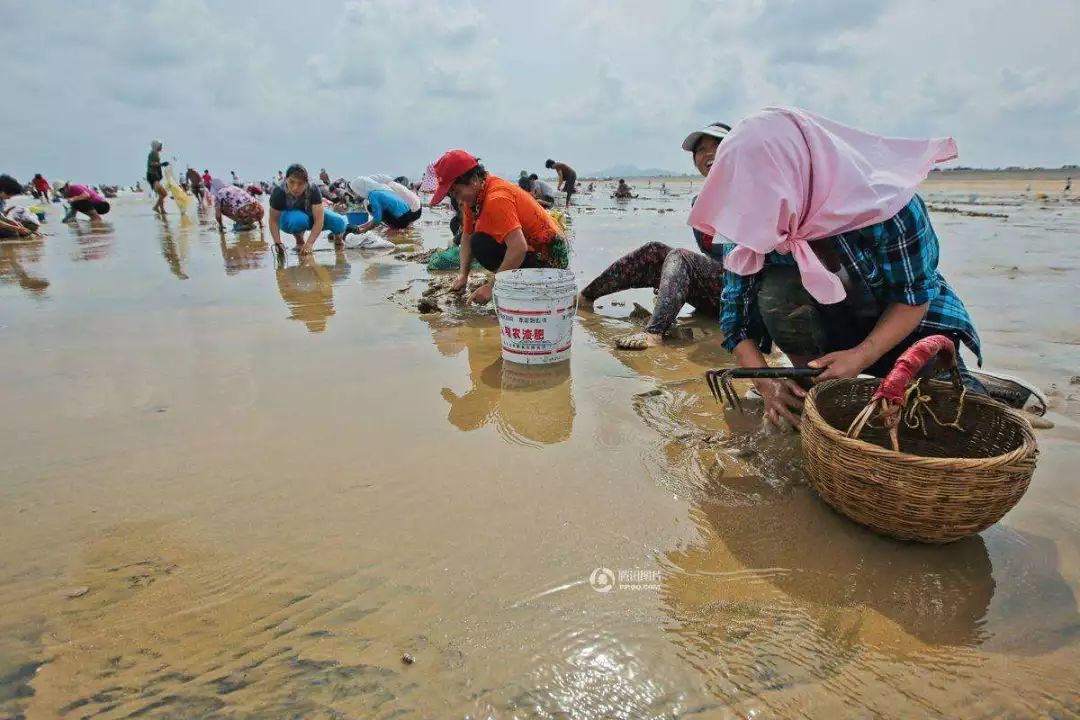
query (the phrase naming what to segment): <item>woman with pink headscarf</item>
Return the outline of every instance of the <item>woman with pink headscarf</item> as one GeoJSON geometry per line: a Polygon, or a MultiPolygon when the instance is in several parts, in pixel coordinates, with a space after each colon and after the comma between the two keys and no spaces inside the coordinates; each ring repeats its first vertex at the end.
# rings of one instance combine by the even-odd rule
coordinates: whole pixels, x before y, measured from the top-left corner
{"type": "MultiPolygon", "coordinates": [[[[823,368],[816,382],[831,378],[852,378],[862,373],[883,377],[900,353],[921,337],[942,333],[967,346],[982,363],[979,337],[964,305],[938,271],[939,244],[924,203],[915,192],[935,164],[958,156],[952,138],[916,139],[882,137],[793,108],[767,108],[744,119],[722,141],[688,222],[692,227],[715,237],[713,252],[721,255],[725,270],[720,319],[726,346],[741,367],[767,367],[764,355],[774,341],[796,366],[823,368]]],[[[755,385],[765,398],[767,419],[774,424],[799,423],[805,389],[792,381],[756,380],[755,385]]]]}

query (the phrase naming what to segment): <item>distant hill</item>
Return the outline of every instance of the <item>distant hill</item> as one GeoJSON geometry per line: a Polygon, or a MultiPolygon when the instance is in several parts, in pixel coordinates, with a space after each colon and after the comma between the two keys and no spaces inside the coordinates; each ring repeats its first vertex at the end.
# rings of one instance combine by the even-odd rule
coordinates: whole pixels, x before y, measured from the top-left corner
{"type": "Polygon", "coordinates": [[[583,177],[598,178],[610,177],[615,178],[667,177],[681,175],[672,171],[656,168],[643,168],[633,165],[614,165],[605,169],[589,173],[583,175],[583,177]]]}

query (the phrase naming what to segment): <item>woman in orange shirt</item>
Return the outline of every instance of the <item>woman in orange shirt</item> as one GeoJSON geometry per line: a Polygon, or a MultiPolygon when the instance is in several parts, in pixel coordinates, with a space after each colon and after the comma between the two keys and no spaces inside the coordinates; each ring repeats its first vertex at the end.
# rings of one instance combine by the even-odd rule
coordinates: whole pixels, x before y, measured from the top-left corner
{"type": "MultiPolygon", "coordinates": [[[[530,194],[516,184],[489,174],[475,157],[463,150],[450,150],[433,165],[438,184],[430,205],[437,206],[449,193],[460,207],[462,215],[461,270],[451,288],[458,291],[466,286],[471,260],[475,259],[485,268],[494,273],[521,268],[565,268],[568,264],[568,247],[558,225],[530,194]]],[[[470,301],[482,304],[490,300],[494,282],[492,278],[470,296],[470,301]]]]}

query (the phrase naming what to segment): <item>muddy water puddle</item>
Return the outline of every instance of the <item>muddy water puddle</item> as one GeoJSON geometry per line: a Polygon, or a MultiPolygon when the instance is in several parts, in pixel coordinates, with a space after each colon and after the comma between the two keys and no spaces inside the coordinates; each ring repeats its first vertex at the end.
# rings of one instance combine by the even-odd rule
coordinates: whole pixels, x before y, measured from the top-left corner
{"type": "MultiPolygon", "coordinates": [[[[704,370],[729,364],[712,321],[686,316],[695,337],[641,354],[611,351],[635,302],[649,306],[649,290],[608,298],[578,320],[572,361],[560,367],[524,368],[503,362],[492,312],[459,306],[423,315],[394,296],[403,287],[419,298],[430,281],[424,268],[393,255],[321,248],[310,258],[276,258],[259,232],[219,235],[210,218],[155,220],[143,198],[121,198],[104,226],[61,226],[53,216],[45,242],[0,246],[0,433],[5,468],[0,485],[0,718],[803,717],[1068,717],[1080,714],[1080,493],[1074,481],[1080,420],[1075,311],[1061,302],[1080,281],[1080,207],[1058,202],[1052,212],[1013,191],[978,187],[980,207],[961,189],[931,190],[929,201],[984,209],[1010,218],[938,214],[945,272],[972,309],[992,366],[1051,386],[1053,430],[1040,431],[1040,466],[1026,498],[1003,522],[977,537],[939,549],[895,543],[856,527],[828,509],[806,485],[796,437],[763,434],[755,416],[724,415],[701,380],[704,370]]],[[[573,216],[575,272],[582,284],[620,254],[651,240],[688,245],[683,194],[648,196],[616,209],[598,190],[573,216]]],[[[447,216],[433,212],[402,247],[445,243],[447,216]]]]}

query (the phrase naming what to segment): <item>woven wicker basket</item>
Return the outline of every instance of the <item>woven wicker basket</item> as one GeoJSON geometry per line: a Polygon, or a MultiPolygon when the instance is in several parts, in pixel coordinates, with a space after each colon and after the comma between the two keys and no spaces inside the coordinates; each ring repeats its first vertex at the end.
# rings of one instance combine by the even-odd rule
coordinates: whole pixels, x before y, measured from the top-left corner
{"type": "Polygon", "coordinates": [[[857,417],[880,396],[878,380],[831,380],[814,387],[805,400],[802,435],[807,469],[813,487],[835,509],[855,521],[892,537],[929,543],[947,543],[977,533],[994,524],[1018,502],[1028,488],[1036,463],[1037,445],[1031,427],[1021,414],[985,396],[960,393],[953,357],[954,383],[922,380],[918,389],[924,407],[936,418],[951,421],[959,417],[960,429],[933,421],[914,428],[898,422],[891,438],[888,429],[869,425],[849,436],[857,417]],[[901,452],[890,448],[898,440],[901,452]]]}

